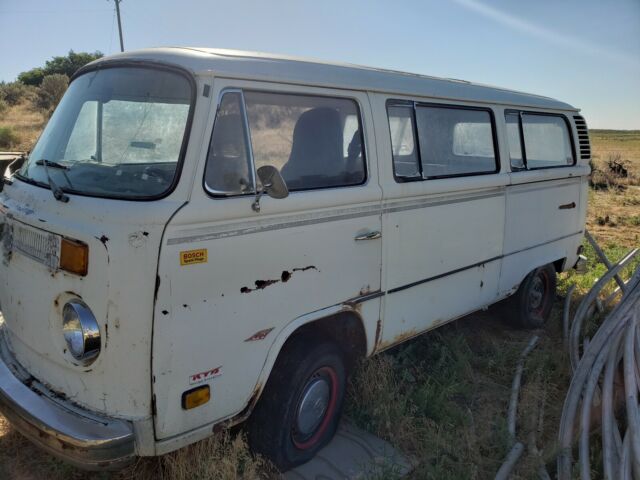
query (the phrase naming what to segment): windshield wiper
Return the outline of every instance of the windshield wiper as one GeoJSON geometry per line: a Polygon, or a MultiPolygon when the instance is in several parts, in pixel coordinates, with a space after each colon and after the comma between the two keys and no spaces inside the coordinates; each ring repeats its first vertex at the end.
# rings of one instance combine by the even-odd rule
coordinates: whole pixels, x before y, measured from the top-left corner
{"type": "MultiPolygon", "coordinates": [[[[44,159],[41,159],[37,161],[36,160],[35,164],[44,167],[48,182],[55,199],[64,203],[68,203],[69,198],[59,186],[55,183],[50,175],[49,171],[49,167],[63,170],[63,172],[70,168],[61,164],[44,159]]],[[[70,183],[68,179],[66,180],[70,183]]]]}
{"type": "Polygon", "coordinates": [[[51,161],[45,159],[41,159],[37,161],[36,160],[36,165],[43,166],[64,170],[66,171],[70,169],[69,167],[57,162],[51,161]]]}

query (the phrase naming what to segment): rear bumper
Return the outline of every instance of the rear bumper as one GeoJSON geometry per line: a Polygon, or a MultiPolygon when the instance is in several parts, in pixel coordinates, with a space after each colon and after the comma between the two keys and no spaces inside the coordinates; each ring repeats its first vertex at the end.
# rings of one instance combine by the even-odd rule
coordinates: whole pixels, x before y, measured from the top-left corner
{"type": "Polygon", "coordinates": [[[18,372],[9,355],[4,336],[0,334],[0,412],[7,418],[14,428],[40,447],[57,457],[78,467],[91,470],[116,470],[130,463],[135,458],[135,439],[132,424],[126,421],[99,416],[53,397],[32,389],[37,382],[32,379],[26,382],[33,387],[30,387],[17,377],[23,372],[18,372]]]}

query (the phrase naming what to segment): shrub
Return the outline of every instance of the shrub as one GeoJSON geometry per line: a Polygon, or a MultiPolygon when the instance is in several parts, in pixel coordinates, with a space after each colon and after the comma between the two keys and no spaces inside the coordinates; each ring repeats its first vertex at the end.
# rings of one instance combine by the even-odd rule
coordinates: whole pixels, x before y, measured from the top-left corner
{"type": "Polygon", "coordinates": [[[8,109],[8,105],[4,99],[0,98],[0,115],[8,109]]]}
{"type": "Polygon", "coordinates": [[[72,50],[65,56],[60,56],[54,57],[46,62],[44,67],[37,67],[18,75],[18,81],[26,85],[40,86],[46,76],[57,74],[62,74],[70,77],[80,68],[90,62],[104,56],[101,52],[97,51],[93,53],[79,52],[77,53],[72,50]]]}
{"type": "Polygon", "coordinates": [[[15,132],[9,127],[0,127],[0,148],[4,148],[11,149],[19,143],[19,139],[15,132]]]}
{"type": "Polygon", "coordinates": [[[63,74],[53,74],[45,77],[37,91],[37,96],[36,105],[50,114],[55,108],[64,94],[68,86],[69,78],[63,74]]]}
{"type": "Polygon", "coordinates": [[[9,83],[0,83],[0,99],[4,100],[9,106],[14,106],[22,102],[27,96],[29,92],[28,88],[24,85],[19,82],[13,82],[9,83]]]}
{"type": "Polygon", "coordinates": [[[626,189],[628,185],[634,183],[628,168],[629,163],[623,158],[620,153],[614,153],[609,155],[606,161],[603,165],[597,165],[591,160],[590,165],[592,170],[590,180],[590,186],[596,190],[616,190],[621,191],[626,189]]]}

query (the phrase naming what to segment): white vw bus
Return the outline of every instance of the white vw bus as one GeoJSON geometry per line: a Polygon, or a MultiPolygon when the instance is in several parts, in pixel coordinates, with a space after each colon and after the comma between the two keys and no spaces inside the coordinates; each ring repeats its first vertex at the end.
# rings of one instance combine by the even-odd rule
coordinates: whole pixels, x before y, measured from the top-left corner
{"type": "Polygon", "coordinates": [[[252,448],[270,457],[281,470],[305,462],[333,437],[339,419],[348,375],[355,362],[454,319],[507,298],[516,319],[525,327],[542,326],[554,300],[556,274],[578,263],[586,212],[590,150],[586,123],[574,107],[549,98],[452,80],[244,52],[189,48],[159,48],[119,54],[96,61],[79,71],[29,157],[7,171],[0,196],[0,307],[4,318],[0,338],[0,409],[18,430],[47,451],[84,468],[117,468],[137,456],[161,455],[209,436],[216,430],[247,420],[252,448]]]}

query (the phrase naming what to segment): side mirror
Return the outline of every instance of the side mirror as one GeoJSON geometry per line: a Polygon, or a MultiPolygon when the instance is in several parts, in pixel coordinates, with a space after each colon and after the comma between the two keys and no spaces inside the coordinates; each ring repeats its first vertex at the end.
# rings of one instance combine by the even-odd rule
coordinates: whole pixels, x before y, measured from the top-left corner
{"type": "Polygon", "coordinates": [[[258,179],[262,186],[261,190],[256,192],[256,196],[251,208],[258,213],[260,210],[260,200],[264,192],[272,198],[281,199],[288,197],[289,192],[285,181],[277,168],[271,165],[266,165],[258,168],[257,173],[258,179]]]}

